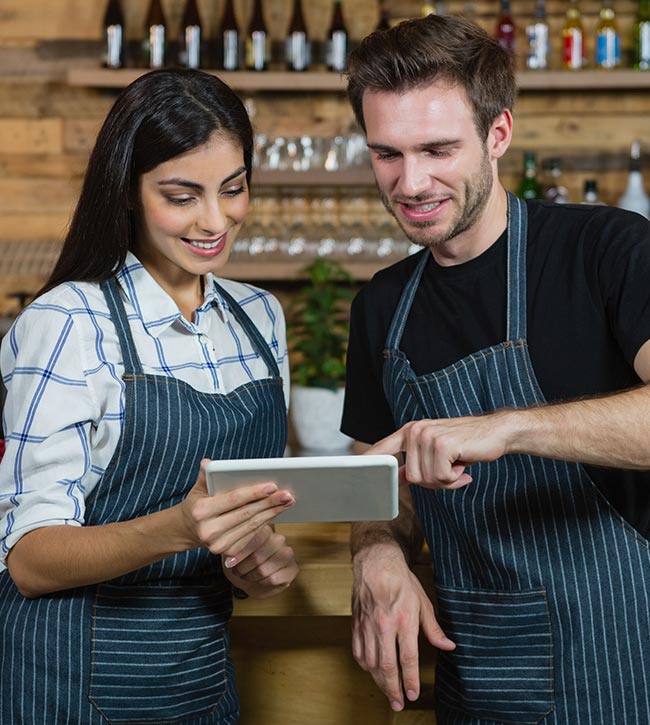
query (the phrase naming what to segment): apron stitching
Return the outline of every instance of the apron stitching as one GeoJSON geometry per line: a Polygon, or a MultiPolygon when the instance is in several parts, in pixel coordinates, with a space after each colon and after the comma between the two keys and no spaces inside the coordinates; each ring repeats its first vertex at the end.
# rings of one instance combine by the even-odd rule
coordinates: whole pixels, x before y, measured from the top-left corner
{"type": "MultiPolygon", "coordinates": [[[[521,349],[525,347],[525,342],[521,344],[512,343],[507,346],[503,343],[496,349],[484,353],[481,351],[473,354],[470,359],[454,365],[453,369],[435,373],[430,373],[426,375],[426,379],[421,380],[417,379],[408,382],[409,385],[422,385],[427,384],[431,381],[445,378],[449,378],[459,371],[471,367],[475,367],[478,361],[474,356],[480,356],[480,362],[482,362],[490,357],[508,352],[511,350],[521,349]]],[[[514,341],[518,343],[521,341],[514,341]]]]}

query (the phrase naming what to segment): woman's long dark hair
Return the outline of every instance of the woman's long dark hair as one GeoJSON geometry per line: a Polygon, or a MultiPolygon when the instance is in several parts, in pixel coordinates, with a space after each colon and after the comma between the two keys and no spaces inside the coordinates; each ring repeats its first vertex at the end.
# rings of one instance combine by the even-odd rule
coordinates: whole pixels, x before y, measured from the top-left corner
{"type": "Polygon", "coordinates": [[[136,202],[140,176],[166,161],[205,143],[215,131],[223,132],[242,146],[248,182],[250,183],[253,148],[253,131],[244,104],[227,85],[214,76],[197,70],[165,69],[150,72],[138,78],[119,94],[100,131],[89,160],[80,196],[60,255],[50,276],[39,295],[66,281],[103,281],[115,274],[123,266],[128,251],[134,247],[136,202]]]}

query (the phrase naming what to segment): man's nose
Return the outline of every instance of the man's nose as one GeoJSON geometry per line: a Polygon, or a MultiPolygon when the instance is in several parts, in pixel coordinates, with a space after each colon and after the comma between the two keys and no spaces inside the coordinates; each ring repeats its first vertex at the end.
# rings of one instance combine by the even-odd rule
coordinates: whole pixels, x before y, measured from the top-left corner
{"type": "Polygon", "coordinates": [[[398,186],[398,193],[406,197],[414,197],[427,190],[430,184],[430,171],[427,164],[420,158],[413,158],[405,157],[403,161],[398,186]]]}

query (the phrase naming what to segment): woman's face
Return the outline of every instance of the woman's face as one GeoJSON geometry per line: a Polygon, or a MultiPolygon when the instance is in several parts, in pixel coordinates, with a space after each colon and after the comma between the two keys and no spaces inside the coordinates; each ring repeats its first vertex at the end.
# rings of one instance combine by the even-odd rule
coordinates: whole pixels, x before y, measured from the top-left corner
{"type": "Polygon", "coordinates": [[[207,143],[161,164],[139,178],[139,221],[135,253],[148,271],[167,289],[185,285],[207,272],[216,272],[222,269],[229,257],[235,238],[247,212],[249,197],[242,146],[230,136],[215,131],[207,143]]]}

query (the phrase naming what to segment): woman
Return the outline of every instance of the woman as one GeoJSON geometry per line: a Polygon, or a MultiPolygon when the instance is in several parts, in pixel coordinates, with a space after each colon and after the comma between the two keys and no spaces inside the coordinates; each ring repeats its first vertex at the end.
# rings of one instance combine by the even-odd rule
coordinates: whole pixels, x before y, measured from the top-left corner
{"type": "Polygon", "coordinates": [[[58,263],[38,298],[20,316],[3,342],[1,364],[8,391],[5,412],[7,451],[0,467],[0,525],[4,570],[0,574],[1,668],[0,721],[14,725],[170,722],[197,725],[237,722],[238,706],[229,651],[228,627],[232,586],[254,597],[267,597],[286,588],[298,573],[293,551],[270,525],[274,517],[294,503],[290,494],[266,483],[208,497],[202,459],[280,456],[285,448],[288,371],[283,313],[277,301],[264,290],[212,276],[224,267],[248,208],[253,134],[243,103],[222,81],[198,71],[162,70],[143,75],[120,94],[98,135],[75,214],[58,263]]]}

